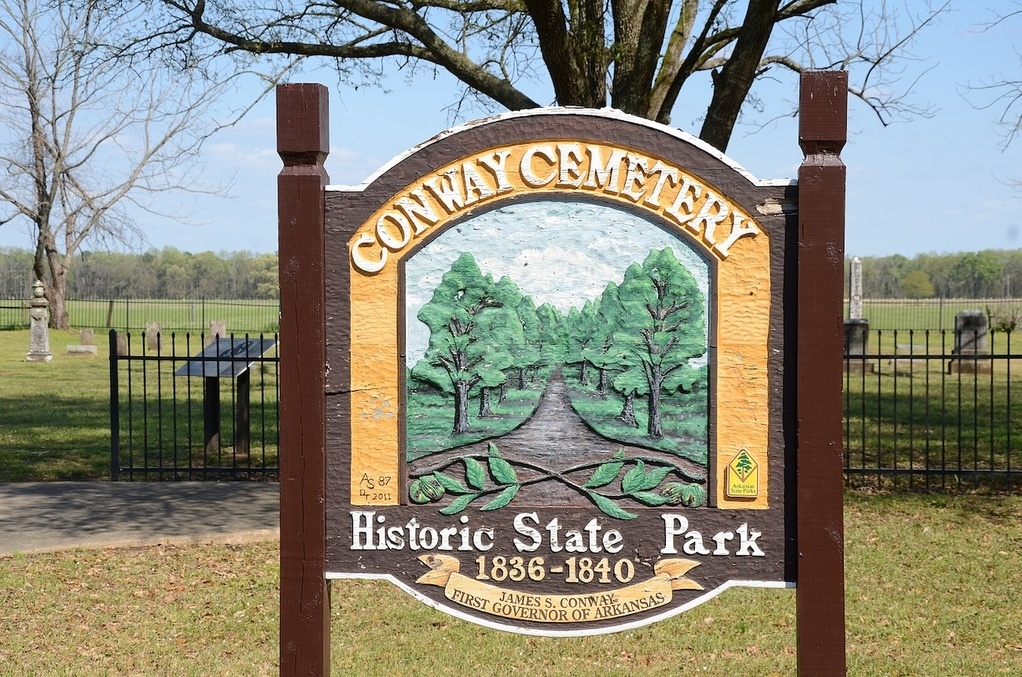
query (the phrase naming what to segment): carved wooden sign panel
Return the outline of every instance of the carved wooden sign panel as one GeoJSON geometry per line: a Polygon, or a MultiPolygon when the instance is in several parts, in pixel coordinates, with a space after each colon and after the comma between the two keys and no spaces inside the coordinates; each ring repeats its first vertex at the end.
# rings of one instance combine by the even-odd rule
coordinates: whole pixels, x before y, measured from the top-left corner
{"type": "Polygon", "coordinates": [[[793,336],[793,313],[785,308],[796,189],[788,182],[759,182],[711,148],[675,130],[611,112],[550,109],[489,119],[452,130],[403,155],[361,188],[326,188],[327,488],[327,577],[384,578],[447,613],[491,627],[538,635],[584,635],[644,625],[692,607],[732,586],[787,586],[794,580],[792,512],[786,504],[785,450],[792,431],[786,336],[793,336]]]}

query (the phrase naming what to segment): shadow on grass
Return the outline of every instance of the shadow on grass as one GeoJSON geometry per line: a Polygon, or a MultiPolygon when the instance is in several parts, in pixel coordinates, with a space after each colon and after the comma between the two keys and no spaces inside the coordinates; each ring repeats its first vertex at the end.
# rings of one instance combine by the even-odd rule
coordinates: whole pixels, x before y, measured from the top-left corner
{"type": "Polygon", "coordinates": [[[0,394],[0,482],[10,482],[102,479],[109,478],[110,446],[109,396],[78,393],[71,395],[32,395],[13,397],[0,394]]]}
{"type": "Polygon", "coordinates": [[[872,376],[865,379],[854,378],[845,384],[844,428],[847,466],[858,474],[874,472],[879,480],[884,472],[887,480],[893,481],[894,473],[911,476],[910,487],[933,489],[967,486],[998,491],[1022,484],[1022,418],[1011,392],[1022,384],[1001,374],[991,376],[924,374],[914,377],[907,374],[872,376]]]}

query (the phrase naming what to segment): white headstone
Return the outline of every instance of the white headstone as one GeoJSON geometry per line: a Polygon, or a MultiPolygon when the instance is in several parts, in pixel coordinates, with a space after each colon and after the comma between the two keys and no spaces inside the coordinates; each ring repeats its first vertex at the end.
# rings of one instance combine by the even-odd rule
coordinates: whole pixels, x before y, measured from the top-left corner
{"type": "Polygon", "coordinates": [[[41,281],[37,280],[32,286],[33,297],[29,302],[30,328],[30,347],[25,361],[32,362],[49,362],[53,359],[50,350],[48,332],[48,322],[49,318],[48,307],[49,303],[44,295],[44,287],[41,281]]]}
{"type": "Polygon", "coordinates": [[[853,257],[851,264],[850,299],[849,308],[849,319],[863,319],[862,276],[862,261],[857,257],[853,257]]]}

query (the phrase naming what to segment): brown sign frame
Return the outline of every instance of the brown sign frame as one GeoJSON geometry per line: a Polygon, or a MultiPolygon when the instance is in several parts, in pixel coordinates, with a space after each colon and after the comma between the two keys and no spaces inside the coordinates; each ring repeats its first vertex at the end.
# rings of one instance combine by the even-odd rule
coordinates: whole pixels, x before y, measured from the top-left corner
{"type": "MultiPolygon", "coordinates": [[[[806,155],[797,186],[778,187],[773,196],[751,195],[745,204],[759,205],[762,220],[779,222],[786,256],[771,265],[785,300],[771,321],[787,327],[784,353],[769,368],[783,372],[782,409],[772,434],[780,436],[790,463],[770,466],[771,485],[784,488],[786,535],[783,550],[783,580],[797,581],[799,674],[844,674],[844,633],[841,498],[841,315],[844,208],[844,169],[839,156],[845,133],[846,79],[843,74],[816,72],[803,76],[800,142],[806,155]]],[[[326,89],[316,85],[286,85],[278,88],[278,149],[285,166],[279,178],[281,316],[281,674],[329,674],[329,585],[326,576],[339,544],[329,523],[350,500],[351,478],[328,461],[328,441],[351,426],[351,407],[336,405],[350,396],[350,364],[338,357],[350,342],[349,327],[327,321],[338,313],[337,302],[326,290],[347,284],[348,268],[330,250],[330,239],[365,221],[373,209],[344,202],[326,193],[327,175],[322,166],[329,148],[326,89]]],[[[383,174],[371,185],[383,198],[408,183],[403,171],[415,176],[414,163],[422,163],[424,173],[459,155],[439,140],[403,158],[399,173],[383,174]]],[[[718,157],[703,170],[732,192],[743,190],[719,170],[718,157]]],[[[547,130],[551,138],[577,138],[576,128],[547,130]]],[[[663,138],[631,140],[631,147],[654,148],[663,138]]],[[[556,128],[570,117],[551,115],[543,123],[556,128]]],[[[481,126],[474,133],[491,134],[494,126],[481,126]]]]}

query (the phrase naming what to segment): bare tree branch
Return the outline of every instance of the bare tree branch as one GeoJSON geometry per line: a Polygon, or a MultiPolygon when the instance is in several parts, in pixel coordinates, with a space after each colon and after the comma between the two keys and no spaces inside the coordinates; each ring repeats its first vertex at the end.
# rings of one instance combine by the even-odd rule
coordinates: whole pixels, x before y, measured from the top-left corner
{"type": "Polygon", "coordinates": [[[6,126],[0,144],[0,165],[5,171],[0,197],[15,213],[3,221],[17,220],[30,224],[36,241],[35,275],[45,283],[54,326],[68,326],[65,303],[67,276],[77,251],[89,241],[132,245],[144,241],[144,231],[128,211],[129,204],[156,214],[150,197],[167,191],[221,191],[199,180],[195,160],[205,138],[216,125],[207,119],[219,91],[231,84],[196,81],[186,73],[169,73],[138,61],[127,63],[110,59],[107,48],[112,34],[138,15],[109,15],[96,5],[85,5],[77,11],[62,5],[41,5],[35,0],[0,0],[0,113],[6,126]]]}
{"type": "MultiPolygon", "coordinates": [[[[927,113],[926,107],[913,104],[907,94],[920,72],[909,50],[914,37],[946,8],[945,0],[922,6],[916,0],[191,0],[147,0],[147,23],[125,31],[120,42],[122,58],[133,59],[157,54],[180,69],[214,76],[232,68],[257,69],[322,57],[334,60],[339,80],[356,86],[377,85],[394,65],[408,78],[423,68],[448,71],[466,89],[452,105],[456,111],[473,98],[513,110],[537,106],[526,86],[539,81],[552,89],[556,104],[601,107],[609,104],[626,112],[667,123],[684,96],[704,96],[702,88],[686,86],[695,79],[710,79],[710,92],[701,135],[715,145],[725,147],[746,103],[756,106],[755,84],[760,78],[826,66],[848,69],[854,95],[870,105],[884,124],[901,117],[927,113]]],[[[103,2],[126,8],[127,0],[64,0],[84,4],[103,2]]]]}
{"type": "MultiPolygon", "coordinates": [[[[997,147],[1005,151],[1022,132],[1022,78],[1005,77],[997,79],[991,77],[983,80],[978,84],[967,83],[961,87],[974,107],[981,110],[992,110],[999,111],[994,121],[1001,131],[1001,140],[997,147]]],[[[1022,16],[1022,2],[1015,0],[1014,4],[1016,9],[997,15],[995,19],[981,26],[981,31],[992,31],[1022,16]]],[[[1022,72],[1022,52],[1016,47],[1015,53],[1019,63],[1019,71],[1022,72]]],[[[1015,182],[1022,186],[1022,181],[1015,182]]]]}

